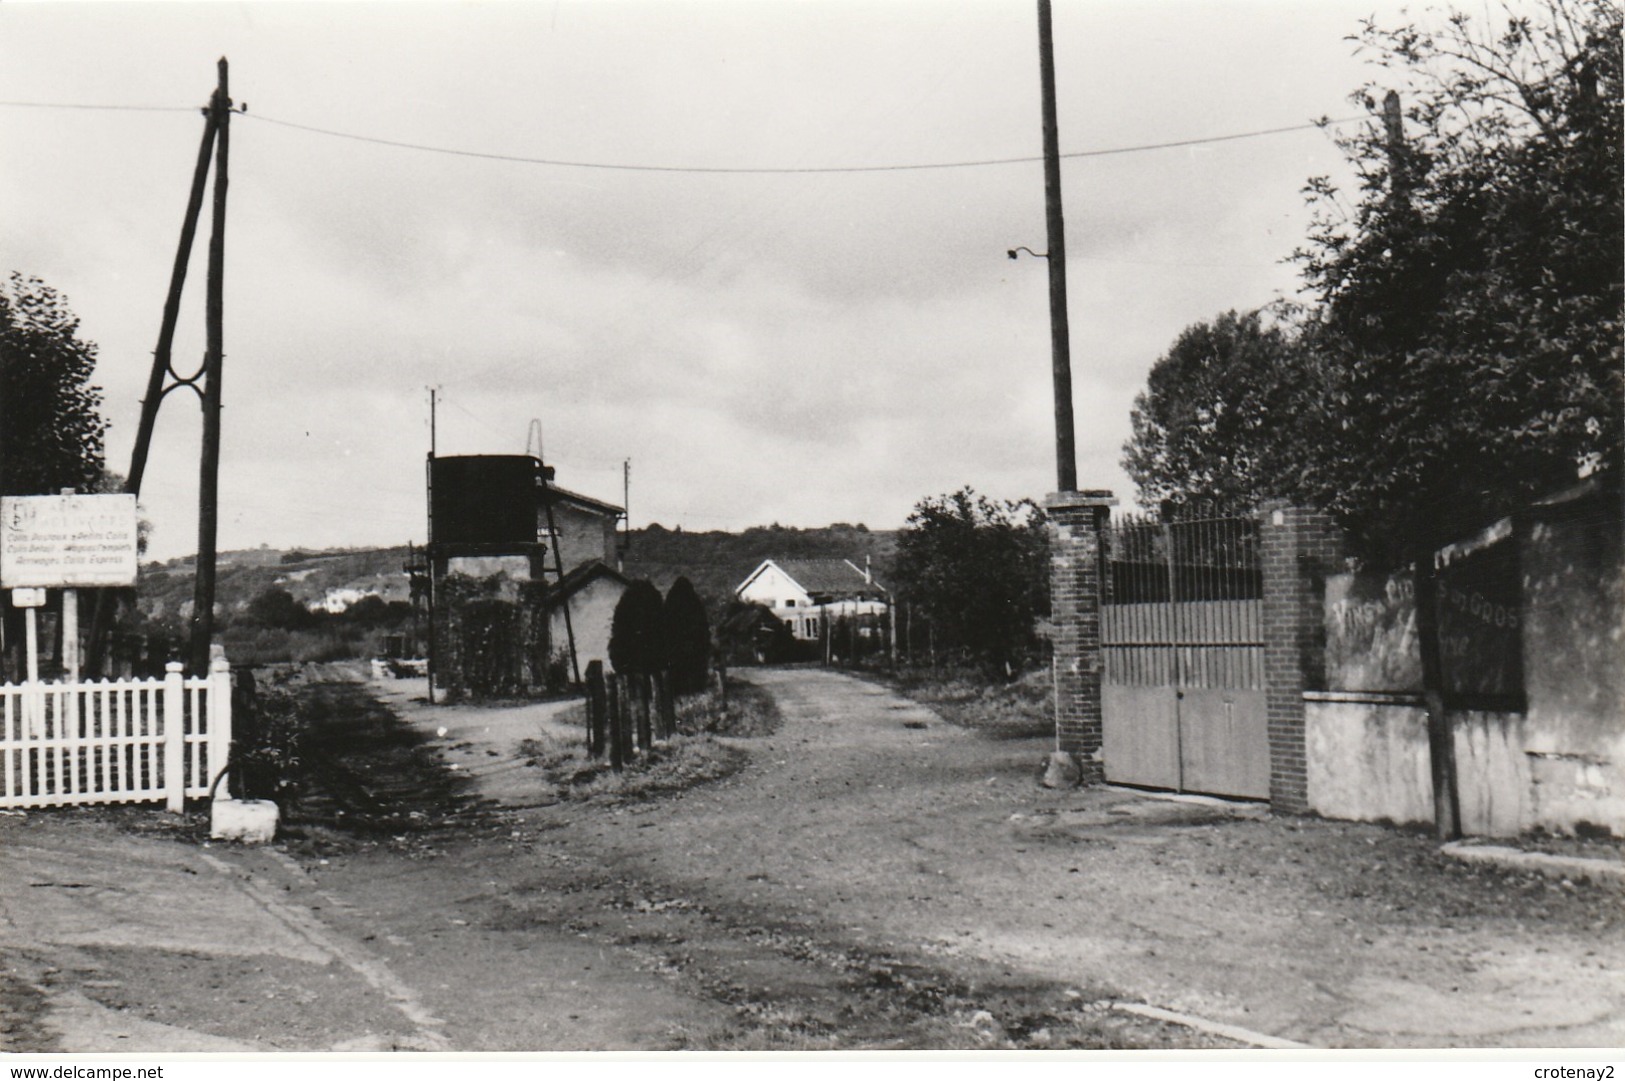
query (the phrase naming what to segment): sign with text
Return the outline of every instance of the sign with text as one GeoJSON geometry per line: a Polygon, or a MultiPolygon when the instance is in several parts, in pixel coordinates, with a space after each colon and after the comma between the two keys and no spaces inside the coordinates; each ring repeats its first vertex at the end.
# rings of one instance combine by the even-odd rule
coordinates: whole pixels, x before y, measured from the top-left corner
{"type": "Polygon", "coordinates": [[[21,496],[0,498],[0,588],[63,588],[131,586],[136,582],[138,541],[136,496],[127,494],[21,496]]]}

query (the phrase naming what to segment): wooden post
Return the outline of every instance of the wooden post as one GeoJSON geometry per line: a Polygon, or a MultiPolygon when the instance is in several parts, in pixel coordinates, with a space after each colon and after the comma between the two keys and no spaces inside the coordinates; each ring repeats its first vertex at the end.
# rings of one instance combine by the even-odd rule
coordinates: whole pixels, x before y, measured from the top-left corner
{"type": "Polygon", "coordinates": [[[676,726],[675,705],[671,682],[670,673],[666,671],[656,672],[655,683],[657,705],[661,738],[669,740],[676,734],[676,726]]]}
{"type": "Polygon", "coordinates": [[[199,780],[213,788],[216,777],[220,778],[215,793],[215,799],[231,799],[229,780],[223,776],[230,754],[233,727],[232,688],[232,673],[226,657],[222,654],[211,658],[207,696],[208,749],[207,760],[207,775],[199,780]]]}
{"type": "Polygon", "coordinates": [[[30,606],[25,611],[26,674],[29,687],[26,697],[27,706],[25,711],[27,715],[30,733],[36,739],[44,738],[44,699],[39,680],[37,606],[30,606]]]}
{"type": "Polygon", "coordinates": [[[1061,179],[1051,5],[1050,0],[1037,0],[1039,30],[1041,102],[1050,302],[1055,431],[1058,489],[1062,493],[1077,490],[1068,318],[1065,235],[1061,179]]]}
{"type": "Polygon", "coordinates": [[[638,749],[646,753],[652,746],[651,701],[651,676],[647,673],[638,673],[631,677],[636,688],[637,710],[636,719],[638,749]]]}
{"type": "Polygon", "coordinates": [[[604,755],[608,723],[606,689],[602,661],[595,659],[587,665],[586,676],[588,731],[588,750],[590,758],[598,758],[604,755]]]}
{"type": "Polygon", "coordinates": [[[162,702],[164,780],[168,810],[173,813],[182,813],[184,809],[185,715],[185,700],[183,666],[179,661],[169,661],[166,665],[162,702]]]}
{"type": "Polygon", "coordinates": [[[228,176],[229,120],[231,113],[227,61],[223,56],[218,62],[219,85],[209,105],[216,126],[214,185],[205,295],[206,349],[202,391],[203,428],[200,469],[198,545],[195,564],[194,603],[190,624],[189,660],[193,673],[203,677],[209,669],[215,595],[218,518],[218,483],[221,431],[223,352],[223,283],[228,176]]]}
{"type": "Polygon", "coordinates": [[[1413,565],[1415,610],[1433,786],[1436,835],[1440,840],[1451,840],[1460,836],[1459,798],[1453,733],[1445,707],[1437,609],[1438,583],[1433,550],[1419,552],[1413,565]]]}
{"type": "Polygon", "coordinates": [[[621,685],[622,677],[617,674],[609,679],[606,689],[607,701],[606,716],[608,727],[610,758],[612,768],[618,772],[623,769],[626,758],[622,717],[621,685]]]}
{"type": "Polygon", "coordinates": [[[67,682],[74,684],[79,683],[81,664],[78,600],[77,589],[67,588],[62,593],[62,660],[67,682]]]}

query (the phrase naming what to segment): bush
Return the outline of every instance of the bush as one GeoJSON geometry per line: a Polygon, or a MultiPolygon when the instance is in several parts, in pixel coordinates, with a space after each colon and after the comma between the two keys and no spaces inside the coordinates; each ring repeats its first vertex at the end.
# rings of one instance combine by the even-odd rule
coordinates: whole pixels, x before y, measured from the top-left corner
{"type": "Polygon", "coordinates": [[[678,577],[669,590],[662,606],[661,635],[674,693],[687,695],[703,691],[708,681],[711,651],[710,627],[704,606],[687,577],[678,577]]]}
{"type": "Polygon", "coordinates": [[[614,608],[609,646],[610,661],[615,671],[621,674],[650,674],[665,666],[665,652],[662,634],[662,618],[664,603],[657,588],[647,580],[633,581],[614,608]]]}

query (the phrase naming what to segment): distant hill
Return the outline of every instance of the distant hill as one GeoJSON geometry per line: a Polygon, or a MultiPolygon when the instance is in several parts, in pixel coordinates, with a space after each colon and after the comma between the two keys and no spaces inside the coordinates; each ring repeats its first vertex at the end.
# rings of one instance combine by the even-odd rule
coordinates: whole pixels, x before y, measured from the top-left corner
{"type": "MultiPolygon", "coordinates": [[[[688,532],[656,526],[630,532],[623,569],[630,578],[647,578],[664,592],[679,575],[688,577],[715,617],[726,604],[736,586],[765,558],[846,558],[861,568],[868,558],[883,584],[895,550],[896,533],[841,523],[822,528],[754,527],[741,532],[688,532]]],[[[285,589],[306,607],[322,601],[330,591],[345,590],[378,594],[386,601],[409,600],[408,582],[403,569],[410,556],[405,546],[377,549],[302,550],[252,549],[220,553],[215,596],[226,614],[242,610],[257,596],[271,588],[285,589]]],[[[142,566],[138,588],[141,612],[152,618],[175,617],[192,599],[195,566],[191,557],[142,566]]]]}
{"type": "MultiPolygon", "coordinates": [[[[227,613],[244,609],[253,598],[272,588],[285,589],[307,607],[322,601],[330,591],[347,589],[378,594],[386,601],[408,601],[410,589],[403,569],[409,557],[405,546],[380,549],[348,549],[321,551],[257,549],[221,553],[217,562],[216,583],[217,604],[227,613]]],[[[150,617],[172,617],[193,599],[195,559],[188,557],[143,566],[138,584],[139,608],[150,617]]]]}

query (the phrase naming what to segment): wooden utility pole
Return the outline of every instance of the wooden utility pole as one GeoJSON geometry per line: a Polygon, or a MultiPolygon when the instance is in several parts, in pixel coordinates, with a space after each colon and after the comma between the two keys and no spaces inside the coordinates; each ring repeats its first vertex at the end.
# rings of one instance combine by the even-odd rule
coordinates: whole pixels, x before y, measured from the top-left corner
{"type": "MultiPolygon", "coordinates": [[[[560,538],[553,511],[553,499],[547,484],[548,469],[539,457],[537,461],[538,491],[545,513],[549,535],[548,546],[552,549],[557,577],[557,584],[567,635],[572,676],[575,686],[580,686],[582,682],[569,598],[564,595],[564,579],[565,573],[560,550],[560,538]]],[[[643,701],[647,706],[647,695],[643,701]]]]}
{"type": "Polygon", "coordinates": [[[1065,493],[1077,490],[1075,447],[1067,306],[1066,261],[1059,152],[1052,22],[1050,0],[1037,0],[1039,31],[1047,237],[1047,260],[1049,269],[1052,357],[1058,490],[1065,493]]]}
{"type": "MultiPolygon", "coordinates": [[[[204,112],[205,124],[195,166],[145,395],[123,491],[139,498],[159,408],[168,391],[183,385],[198,390],[196,380],[205,374],[203,370],[186,379],[174,372],[172,346],[206,186],[217,130],[217,117],[212,103],[204,112]]],[[[86,664],[91,672],[104,674],[107,645],[115,604],[107,590],[98,590],[93,613],[86,664]]]]}
{"type": "Polygon", "coordinates": [[[205,363],[203,397],[203,427],[199,498],[199,525],[193,609],[190,628],[190,666],[194,676],[208,673],[213,626],[218,515],[218,483],[222,400],[221,385],[223,362],[223,273],[231,102],[228,90],[228,62],[223,56],[218,62],[218,85],[210,105],[215,131],[215,169],[205,304],[207,353],[205,363]]]}
{"type": "MultiPolygon", "coordinates": [[[[1439,582],[1434,543],[1424,541],[1413,546],[1413,589],[1433,791],[1436,835],[1444,841],[1460,837],[1459,793],[1453,731],[1445,704],[1443,667],[1438,627],[1438,604],[1439,582]]],[[[1398,93],[1389,90],[1383,101],[1383,116],[1389,165],[1389,200],[1391,213],[1398,217],[1410,214],[1411,175],[1403,128],[1403,114],[1398,93]]]]}

